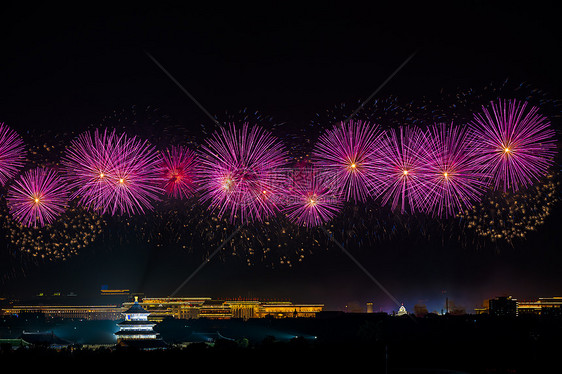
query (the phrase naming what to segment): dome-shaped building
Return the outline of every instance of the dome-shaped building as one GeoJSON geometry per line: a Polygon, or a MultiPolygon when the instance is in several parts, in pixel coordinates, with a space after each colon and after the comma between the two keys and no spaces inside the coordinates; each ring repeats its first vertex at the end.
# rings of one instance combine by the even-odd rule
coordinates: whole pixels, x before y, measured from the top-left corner
{"type": "Polygon", "coordinates": [[[399,309],[397,315],[397,316],[401,316],[406,315],[408,314],[406,309],[403,304],[402,304],[399,309]]]}

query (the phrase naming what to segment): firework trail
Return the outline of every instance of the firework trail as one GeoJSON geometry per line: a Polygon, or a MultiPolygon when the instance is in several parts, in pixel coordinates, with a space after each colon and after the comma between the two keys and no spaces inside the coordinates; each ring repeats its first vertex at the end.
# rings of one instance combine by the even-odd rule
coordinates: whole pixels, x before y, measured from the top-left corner
{"type": "Polygon", "coordinates": [[[423,132],[418,127],[401,127],[397,129],[385,131],[375,157],[377,161],[376,173],[379,185],[378,194],[381,198],[382,205],[389,204],[392,210],[399,208],[400,213],[408,212],[424,211],[424,202],[429,186],[427,182],[428,178],[426,166],[421,156],[423,150],[425,137],[423,132]]]}
{"type": "Polygon", "coordinates": [[[482,107],[482,113],[475,113],[474,119],[471,125],[474,136],[473,142],[480,148],[481,154],[477,161],[483,166],[483,172],[488,173],[492,176],[493,187],[505,191],[511,190],[516,191],[521,187],[527,187],[544,175],[552,164],[555,153],[555,134],[548,119],[540,114],[537,107],[532,107],[527,111],[527,102],[520,102],[516,100],[499,100],[497,104],[492,101],[491,105],[491,112],[487,107],[482,107]]]}
{"type": "Polygon", "coordinates": [[[142,213],[153,208],[153,202],[159,200],[162,193],[161,183],[162,179],[158,172],[160,160],[156,151],[146,140],[142,140],[136,137],[128,137],[122,133],[112,145],[111,157],[109,157],[110,166],[108,178],[112,187],[109,194],[105,195],[107,204],[102,211],[109,211],[113,214],[133,214],[142,213]]]}
{"type": "Polygon", "coordinates": [[[60,214],[64,212],[68,204],[68,197],[67,186],[55,170],[36,168],[26,172],[10,186],[7,196],[7,202],[10,212],[15,220],[26,226],[40,227],[53,222],[60,214]]]}
{"type": "MultiPolygon", "coordinates": [[[[11,250],[38,258],[65,259],[96,240],[109,240],[100,229],[107,222],[127,240],[137,240],[160,247],[176,246],[194,253],[216,247],[244,222],[244,226],[220,255],[240,259],[249,264],[268,263],[273,267],[296,264],[308,255],[326,248],[325,237],[317,225],[322,225],[337,233],[347,247],[371,248],[382,240],[396,240],[405,236],[431,240],[447,236],[456,241],[501,244],[521,239],[544,223],[559,198],[559,175],[553,172],[555,152],[554,133],[546,117],[556,126],[560,119],[560,102],[552,100],[542,91],[523,84],[514,86],[504,82],[479,89],[438,93],[415,100],[405,101],[392,97],[373,100],[348,125],[347,134],[340,125],[358,104],[343,104],[316,116],[308,125],[293,127],[293,134],[284,123],[273,124],[270,117],[246,110],[226,116],[223,128],[202,131],[209,140],[195,138],[187,129],[152,108],[145,110],[134,107],[107,117],[100,128],[119,128],[115,131],[93,130],[79,135],[50,132],[41,137],[31,129],[29,150],[14,162],[6,162],[7,125],[0,132],[0,182],[10,188],[10,182],[26,161],[29,167],[56,168],[61,159],[64,179],[71,187],[76,210],[69,208],[50,224],[28,228],[7,213],[2,215],[2,225],[11,250]],[[286,163],[310,160],[319,147],[311,133],[320,131],[323,138],[332,136],[333,158],[339,153],[351,155],[358,148],[368,149],[374,143],[374,155],[366,160],[374,172],[338,174],[321,167],[323,177],[316,176],[310,181],[297,183],[295,170],[285,170],[286,163]],[[116,165],[134,166],[141,156],[126,146],[131,139],[124,134],[137,134],[137,139],[148,139],[162,151],[159,158],[154,148],[148,152],[157,160],[151,173],[142,177],[142,185],[151,178],[158,180],[149,183],[152,194],[132,189],[119,190],[120,182],[116,170],[134,176],[116,165]],[[247,149],[256,147],[239,135],[245,122],[254,124],[245,130],[246,139],[256,126],[274,132],[267,133],[285,152],[281,158],[265,156],[260,160],[274,161],[276,173],[265,173],[257,166],[270,163],[251,161],[247,149]],[[205,185],[180,186],[174,174],[164,175],[162,167],[168,158],[168,171],[183,158],[176,149],[187,149],[198,150],[208,164],[191,168],[194,176],[201,170],[207,170],[205,185]],[[312,190],[323,189],[328,178],[345,197],[334,201],[336,209],[331,217],[314,216],[304,200],[296,200],[312,190]],[[209,185],[221,171],[230,170],[232,189],[228,194],[216,183],[209,189],[209,185]],[[499,151],[502,138],[520,140],[509,147],[508,157],[499,151]],[[12,174],[2,174],[7,166],[16,168],[12,174]],[[92,236],[81,235],[75,230],[98,233],[92,236]],[[178,198],[158,200],[161,193],[178,198]],[[370,142],[368,127],[377,141],[370,142]],[[375,123],[388,130],[381,133],[375,123]],[[363,132],[353,130],[353,126],[363,128],[363,132]],[[110,213],[102,218],[98,213],[110,213]],[[130,216],[142,212],[151,214],[130,216]]],[[[144,149],[140,140],[132,148],[144,149]]]]}
{"type": "Polygon", "coordinates": [[[4,185],[10,179],[12,179],[23,166],[25,159],[26,152],[24,143],[20,136],[13,130],[2,122],[0,125],[0,185],[4,185]]]}
{"type": "Polygon", "coordinates": [[[485,190],[489,181],[489,176],[479,171],[480,167],[476,157],[481,149],[468,140],[467,126],[458,126],[443,124],[437,124],[430,127],[425,134],[425,141],[421,153],[422,162],[424,165],[425,183],[428,187],[423,203],[425,212],[433,216],[442,218],[452,217],[463,209],[468,208],[478,201],[485,190]]]}
{"type": "Polygon", "coordinates": [[[543,225],[555,206],[560,200],[559,192],[560,186],[560,176],[555,174],[549,174],[541,179],[541,183],[537,183],[529,188],[522,188],[515,192],[509,192],[493,191],[485,195],[483,199],[468,209],[464,210],[457,215],[463,226],[477,234],[480,238],[485,238],[494,243],[505,243],[512,245],[518,240],[525,239],[530,232],[537,231],[538,227],[543,225]]]}
{"type": "Polygon", "coordinates": [[[286,179],[286,152],[281,142],[258,126],[250,126],[246,123],[239,129],[233,124],[216,132],[202,147],[201,153],[200,188],[202,202],[209,204],[210,209],[218,211],[219,216],[226,214],[230,216],[231,221],[238,219],[242,222],[261,220],[279,211],[279,206],[286,179]]]}
{"type": "Polygon", "coordinates": [[[103,133],[97,130],[93,132],[85,132],[72,141],[63,161],[65,177],[73,191],[71,198],[79,200],[85,207],[94,209],[102,213],[121,214],[131,215],[144,212],[153,208],[153,202],[159,200],[162,192],[162,178],[159,172],[159,168],[161,161],[156,151],[147,141],[143,141],[135,137],[128,137],[125,133],[117,134],[115,130],[110,132],[106,129],[103,133]]]}
{"type": "Polygon", "coordinates": [[[319,226],[327,222],[335,216],[341,209],[343,203],[341,198],[330,186],[325,179],[318,175],[318,171],[312,168],[306,168],[303,170],[295,171],[286,192],[284,211],[292,222],[309,227],[319,226]]]}
{"type": "Polygon", "coordinates": [[[380,133],[377,126],[364,121],[344,121],[324,133],[319,139],[312,154],[312,158],[319,171],[319,177],[330,183],[331,187],[339,194],[343,196],[346,200],[363,201],[372,196],[373,191],[377,190],[379,186],[376,179],[376,159],[375,154],[377,150],[380,133]]]}
{"type": "Polygon", "coordinates": [[[112,150],[112,146],[115,142],[116,133],[105,130],[102,134],[97,128],[94,132],[84,132],[72,141],[62,161],[65,178],[72,192],[70,199],[76,199],[82,206],[96,210],[103,210],[104,205],[107,204],[106,197],[111,194],[112,186],[109,176],[111,164],[110,161],[112,150]]]}
{"type": "Polygon", "coordinates": [[[40,227],[27,227],[11,218],[8,212],[3,214],[2,227],[6,237],[9,241],[8,246],[9,252],[25,254],[33,258],[46,261],[65,260],[78,254],[96,240],[102,233],[105,223],[103,219],[93,212],[88,211],[71,201],[68,208],[51,224],[40,227]]]}
{"type": "Polygon", "coordinates": [[[186,147],[182,146],[173,146],[165,151],[162,155],[160,168],[161,172],[161,177],[165,182],[163,187],[166,194],[174,198],[187,198],[194,195],[196,188],[196,184],[198,165],[195,153],[186,147]]]}

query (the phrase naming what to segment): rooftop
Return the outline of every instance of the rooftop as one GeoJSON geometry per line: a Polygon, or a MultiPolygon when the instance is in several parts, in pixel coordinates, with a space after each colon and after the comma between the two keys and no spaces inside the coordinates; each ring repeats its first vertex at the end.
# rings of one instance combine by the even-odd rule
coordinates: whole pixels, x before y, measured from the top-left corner
{"type": "Polygon", "coordinates": [[[138,298],[136,296],[133,304],[129,309],[122,313],[125,314],[144,314],[149,315],[150,313],[141,306],[138,302],[138,298]]]}

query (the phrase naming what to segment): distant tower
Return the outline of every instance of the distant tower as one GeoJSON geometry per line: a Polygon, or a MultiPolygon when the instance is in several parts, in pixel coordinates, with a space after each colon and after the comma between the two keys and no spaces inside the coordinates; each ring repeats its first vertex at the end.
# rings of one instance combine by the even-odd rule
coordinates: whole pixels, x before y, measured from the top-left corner
{"type": "Polygon", "coordinates": [[[124,317],[124,321],[118,323],[120,330],[114,334],[118,337],[117,346],[130,347],[142,349],[153,349],[164,348],[168,345],[162,340],[157,332],[153,331],[153,328],[156,324],[152,322],[148,321],[149,312],[144,309],[138,302],[138,297],[135,295],[135,302],[128,310],[122,313],[124,317]]]}
{"type": "Polygon", "coordinates": [[[373,303],[371,302],[367,302],[366,307],[366,312],[369,313],[373,313],[373,303]]]}

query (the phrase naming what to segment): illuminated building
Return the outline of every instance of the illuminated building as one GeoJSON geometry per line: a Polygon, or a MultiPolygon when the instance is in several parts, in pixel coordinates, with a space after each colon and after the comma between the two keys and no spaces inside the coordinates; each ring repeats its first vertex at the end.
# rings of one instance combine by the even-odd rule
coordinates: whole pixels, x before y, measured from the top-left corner
{"type": "Polygon", "coordinates": [[[551,297],[549,298],[540,298],[535,301],[517,301],[517,305],[518,315],[527,314],[533,314],[549,316],[562,316],[562,297],[551,297]]]}
{"type": "Polygon", "coordinates": [[[407,315],[407,312],[404,306],[402,305],[401,305],[396,315],[399,316],[407,315]]]}
{"type": "MultiPolygon", "coordinates": [[[[160,321],[165,318],[186,319],[206,318],[211,319],[229,319],[234,318],[246,320],[254,318],[307,318],[314,317],[323,310],[324,304],[294,304],[289,301],[277,302],[253,300],[214,300],[208,297],[155,298],[144,298],[137,302],[150,313],[150,321],[160,321]]],[[[116,305],[96,306],[41,305],[23,306],[12,306],[1,309],[0,315],[8,315],[39,314],[49,318],[59,318],[97,320],[120,320],[124,311],[134,305],[134,302],[124,302],[121,307],[116,305]]]]}
{"type": "Polygon", "coordinates": [[[144,349],[153,349],[164,348],[167,346],[165,342],[161,340],[159,334],[152,329],[156,324],[147,320],[150,313],[140,306],[136,297],[132,306],[122,313],[124,317],[124,320],[118,324],[120,330],[114,334],[118,337],[117,345],[124,347],[132,347],[144,349]]]}
{"type": "Polygon", "coordinates": [[[373,303],[371,302],[367,302],[366,305],[366,312],[369,313],[373,313],[373,303]]]}
{"type": "Polygon", "coordinates": [[[224,301],[216,300],[209,300],[204,302],[199,309],[199,318],[220,319],[227,319],[232,317],[231,311],[228,305],[225,305],[224,301]]]}
{"type": "Polygon", "coordinates": [[[481,306],[480,307],[476,307],[475,306],[474,311],[476,315],[488,314],[489,308],[489,300],[487,299],[483,301],[481,306]]]}
{"type": "Polygon", "coordinates": [[[0,310],[2,315],[10,315],[19,316],[33,314],[38,314],[50,318],[78,319],[93,320],[116,320],[120,318],[124,308],[115,305],[103,306],[54,306],[37,305],[33,306],[14,306],[0,310]]]}
{"type": "Polygon", "coordinates": [[[126,289],[110,289],[106,286],[102,286],[100,290],[100,295],[105,296],[129,296],[130,294],[130,290],[126,289]]]}
{"type": "Polygon", "coordinates": [[[260,305],[260,307],[258,311],[257,318],[273,317],[276,318],[285,318],[289,317],[296,318],[308,318],[315,317],[317,312],[321,312],[323,308],[323,304],[293,304],[290,302],[265,302],[260,305]]]}
{"type": "MultiPolygon", "coordinates": [[[[199,318],[220,319],[224,319],[237,318],[245,320],[253,318],[263,318],[267,317],[278,318],[306,318],[315,317],[317,313],[323,311],[323,304],[294,304],[291,302],[274,302],[254,300],[213,300],[207,297],[194,298],[192,297],[184,298],[143,298],[141,304],[145,309],[151,312],[150,319],[157,321],[169,317],[179,319],[195,319],[199,318]]],[[[125,307],[132,303],[124,303],[125,307]]]]}
{"type": "Polygon", "coordinates": [[[132,293],[129,289],[121,288],[110,288],[106,285],[102,285],[100,291],[100,295],[110,304],[121,304],[132,299],[136,294],[132,293]]]}
{"type": "Polygon", "coordinates": [[[477,308],[479,307],[475,308],[474,309],[476,315],[488,314],[488,310],[490,310],[486,307],[477,308]]]}
{"type": "Polygon", "coordinates": [[[555,316],[562,317],[562,297],[553,297],[539,298],[535,300],[519,300],[508,297],[499,297],[491,300],[480,308],[475,308],[475,314],[506,315],[516,316],[527,315],[532,315],[555,316]]]}

